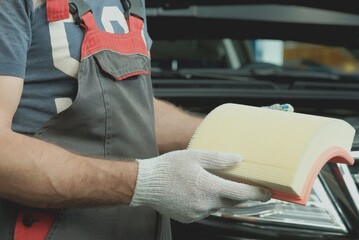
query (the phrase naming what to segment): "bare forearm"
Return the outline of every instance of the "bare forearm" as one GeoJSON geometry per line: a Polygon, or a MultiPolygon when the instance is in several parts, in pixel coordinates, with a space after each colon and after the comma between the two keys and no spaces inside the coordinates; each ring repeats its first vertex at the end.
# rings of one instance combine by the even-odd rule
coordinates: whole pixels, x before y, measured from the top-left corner
{"type": "Polygon", "coordinates": [[[167,102],[160,100],[156,99],[154,100],[155,116],[155,121],[156,135],[160,153],[163,153],[175,150],[185,149],[198,126],[201,122],[202,118],[186,111],[167,102]]]}
{"type": "Polygon", "coordinates": [[[79,156],[42,141],[21,135],[8,130],[0,130],[0,197],[26,205],[36,207],[83,207],[110,204],[126,204],[130,202],[133,193],[137,175],[137,163],[133,162],[109,161],[90,158],[79,156]]]}

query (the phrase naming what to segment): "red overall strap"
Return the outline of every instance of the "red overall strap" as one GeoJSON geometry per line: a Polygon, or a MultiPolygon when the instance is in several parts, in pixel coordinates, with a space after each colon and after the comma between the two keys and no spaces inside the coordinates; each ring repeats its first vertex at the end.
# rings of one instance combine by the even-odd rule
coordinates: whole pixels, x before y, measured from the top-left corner
{"type": "Polygon", "coordinates": [[[49,232],[54,222],[58,212],[58,210],[49,210],[45,213],[41,213],[36,211],[27,210],[22,212],[18,215],[16,223],[14,236],[14,240],[44,240],[49,232]]]}
{"type": "Polygon", "coordinates": [[[46,0],[47,17],[48,21],[48,22],[52,22],[61,20],[68,19],[70,15],[69,6],[68,0],[46,0]]]}
{"type": "Polygon", "coordinates": [[[150,55],[143,38],[141,33],[143,26],[143,20],[137,17],[130,15],[130,16],[127,22],[129,27],[129,32],[125,34],[114,34],[103,31],[98,28],[92,13],[88,12],[81,17],[84,23],[82,26],[86,31],[82,46],[81,55],[82,59],[86,58],[91,55],[102,50],[110,50],[118,53],[127,55],[134,54],[140,54],[145,56],[150,57],[150,55]]]}

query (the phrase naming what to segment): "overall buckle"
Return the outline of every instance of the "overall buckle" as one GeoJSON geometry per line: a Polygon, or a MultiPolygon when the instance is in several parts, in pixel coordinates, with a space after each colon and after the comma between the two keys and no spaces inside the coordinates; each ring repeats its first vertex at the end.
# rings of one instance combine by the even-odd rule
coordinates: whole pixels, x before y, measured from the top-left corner
{"type": "Polygon", "coordinates": [[[128,0],[121,0],[121,3],[124,9],[124,15],[126,19],[129,19],[131,6],[131,2],[128,0]]]}
{"type": "Polygon", "coordinates": [[[83,0],[69,0],[69,4],[70,12],[72,15],[74,19],[75,23],[79,25],[83,23],[82,18],[82,16],[88,12],[92,12],[92,10],[90,6],[83,0]]]}

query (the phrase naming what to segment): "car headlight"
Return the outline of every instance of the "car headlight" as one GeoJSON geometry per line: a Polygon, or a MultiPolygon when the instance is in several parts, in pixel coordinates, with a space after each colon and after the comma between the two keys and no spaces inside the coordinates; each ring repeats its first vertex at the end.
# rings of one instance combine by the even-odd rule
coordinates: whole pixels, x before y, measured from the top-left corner
{"type": "Polygon", "coordinates": [[[247,221],[253,221],[265,223],[272,223],[283,226],[294,227],[322,229],[328,231],[334,231],[346,233],[347,230],[337,211],[331,202],[319,178],[317,178],[313,186],[313,190],[306,206],[298,205],[273,199],[265,203],[253,202],[249,201],[245,203],[241,204],[234,208],[226,209],[222,209],[214,215],[218,216],[247,221]]]}
{"type": "Polygon", "coordinates": [[[352,155],[356,161],[353,167],[350,168],[350,172],[354,181],[359,189],[359,151],[352,151],[352,152],[351,156],[352,155]]]}
{"type": "MultiPolygon", "coordinates": [[[[222,209],[214,214],[213,215],[218,217],[234,219],[244,222],[253,222],[290,228],[310,230],[316,231],[319,230],[341,234],[349,232],[346,225],[343,221],[340,210],[330,196],[321,177],[318,177],[314,183],[310,198],[306,206],[298,205],[273,199],[265,203],[250,201],[238,205],[234,208],[222,209]]],[[[354,186],[357,194],[358,192],[347,166],[342,164],[336,164],[346,182],[345,184],[350,185],[354,184],[352,187],[354,186]]],[[[355,195],[356,198],[359,202],[359,196],[355,195]]]]}

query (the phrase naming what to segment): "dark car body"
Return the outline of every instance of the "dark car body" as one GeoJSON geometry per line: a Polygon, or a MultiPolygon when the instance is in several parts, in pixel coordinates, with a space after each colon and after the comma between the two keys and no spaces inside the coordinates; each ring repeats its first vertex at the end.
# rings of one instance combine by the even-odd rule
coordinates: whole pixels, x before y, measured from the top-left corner
{"type": "MultiPolygon", "coordinates": [[[[147,0],[148,30],[153,40],[152,53],[152,80],[156,97],[165,99],[199,114],[206,114],[218,105],[229,102],[260,106],[270,105],[274,103],[291,103],[298,112],[341,118],[347,121],[355,128],[359,129],[359,47],[359,8],[355,7],[355,1],[341,1],[336,3],[325,1],[267,1],[191,0],[176,1],[164,0],[147,0]],[[341,69],[310,60],[287,61],[281,66],[256,61],[256,54],[252,44],[259,39],[277,39],[289,44],[293,41],[302,43],[312,51],[321,46],[339,51],[350,58],[342,57],[338,55],[330,56],[339,64],[349,58],[352,63],[341,69]],[[228,60],[234,56],[222,56],[212,54],[212,49],[219,49],[219,54],[227,48],[229,55],[235,50],[237,54],[233,61],[227,66],[228,60]],[[217,43],[223,43],[225,47],[220,47],[217,43]],[[200,58],[196,57],[200,54],[205,54],[200,58]]],[[[246,203],[232,209],[224,209],[207,218],[191,224],[183,224],[173,221],[173,239],[359,239],[359,157],[357,153],[359,149],[359,136],[357,132],[353,146],[353,156],[358,159],[354,165],[349,167],[340,164],[328,163],[322,170],[318,178],[318,183],[307,206],[299,206],[274,200],[266,204],[246,203]]]]}

